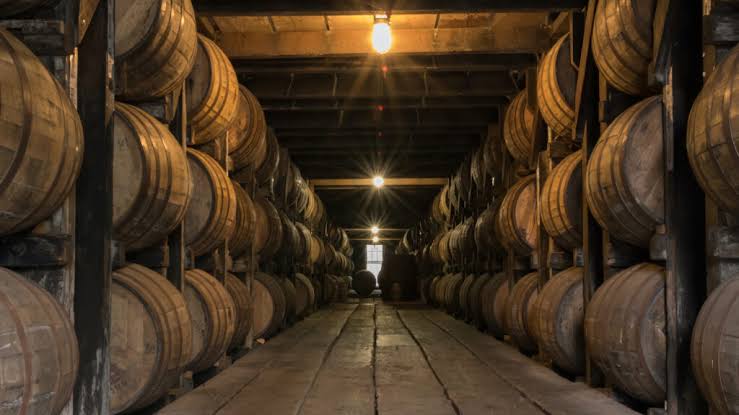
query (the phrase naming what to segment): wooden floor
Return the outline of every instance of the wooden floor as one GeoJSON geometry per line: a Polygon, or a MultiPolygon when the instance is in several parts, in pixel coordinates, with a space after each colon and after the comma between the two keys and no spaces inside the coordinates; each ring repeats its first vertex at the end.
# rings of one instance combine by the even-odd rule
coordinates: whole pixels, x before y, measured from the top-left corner
{"type": "Polygon", "coordinates": [[[371,303],[336,305],[318,312],[251,352],[205,384],[182,397],[158,413],[166,415],[230,415],[254,413],[277,415],[289,414],[320,415],[340,414],[357,415],[538,414],[587,415],[636,414],[604,395],[581,384],[571,382],[523,356],[512,348],[439,311],[420,307],[411,308],[371,303]]]}

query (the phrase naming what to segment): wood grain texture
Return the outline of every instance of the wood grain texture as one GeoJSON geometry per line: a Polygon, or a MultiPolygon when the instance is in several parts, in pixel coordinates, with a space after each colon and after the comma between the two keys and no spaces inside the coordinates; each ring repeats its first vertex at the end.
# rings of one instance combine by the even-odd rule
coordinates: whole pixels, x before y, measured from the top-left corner
{"type": "Polygon", "coordinates": [[[230,343],[229,348],[236,348],[244,346],[246,338],[252,324],[252,313],[251,302],[246,284],[241,280],[231,273],[227,273],[224,283],[224,286],[230,295],[234,303],[235,309],[234,319],[235,321],[235,329],[230,343]]]}
{"type": "Polygon", "coordinates": [[[519,180],[509,189],[504,198],[498,213],[496,232],[500,241],[504,246],[513,250],[520,255],[529,255],[536,249],[538,236],[536,214],[536,187],[535,176],[532,175],[519,180]]]}
{"type": "Polygon", "coordinates": [[[582,243],[582,176],[581,172],[582,166],[582,151],[577,151],[564,159],[551,171],[542,187],[540,199],[541,203],[540,210],[541,222],[547,232],[561,248],[570,250],[581,247],[582,243]]]}
{"type": "Polygon", "coordinates": [[[739,146],[739,77],[739,46],[735,46],[708,79],[693,105],[690,115],[688,126],[687,151],[692,169],[706,195],[723,209],[735,216],[739,216],[739,146]]]}
{"type": "Polygon", "coordinates": [[[276,334],[285,316],[286,304],[285,296],[276,278],[268,274],[257,272],[252,285],[252,297],[254,313],[253,316],[253,334],[255,339],[263,338],[267,339],[276,334]]]}
{"type": "Polygon", "coordinates": [[[70,398],[75,383],[79,361],[78,343],[72,323],[64,308],[48,292],[11,270],[0,268],[0,330],[3,334],[0,340],[0,410],[3,414],[56,415],[64,408],[70,398]]]}
{"type": "Polygon", "coordinates": [[[649,95],[648,76],[649,65],[652,60],[653,35],[652,30],[656,0],[605,0],[599,2],[596,10],[592,41],[592,51],[595,62],[600,72],[614,88],[631,95],[649,95]]]}
{"type": "Polygon", "coordinates": [[[664,291],[665,287],[664,269],[658,265],[643,263],[631,267],[606,280],[592,297],[585,314],[585,327],[586,343],[592,359],[614,385],[632,397],[653,405],[662,405],[665,398],[666,348],[664,291]]]}
{"type": "Polygon", "coordinates": [[[231,180],[232,186],[235,192],[237,209],[236,212],[234,229],[229,240],[229,253],[235,258],[246,254],[254,241],[256,229],[256,213],[253,201],[240,184],[233,180],[231,180]]]}
{"type": "Polygon", "coordinates": [[[571,51],[570,36],[566,35],[557,41],[553,47],[544,55],[539,66],[537,77],[537,99],[540,112],[543,119],[556,135],[571,140],[575,117],[575,93],[577,78],[577,72],[570,62],[571,51]]]}
{"type": "Polygon", "coordinates": [[[122,86],[118,94],[121,99],[138,101],[155,98],[163,97],[181,87],[194,66],[197,49],[197,38],[195,16],[191,0],[118,0],[115,5],[116,32],[115,39],[117,85],[122,86]]]}
{"type": "Polygon", "coordinates": [[[229,131],[229,153],[237,169],[248,167],[255,169],[263,164],[267,155],[267,127],[264,112],[257,98],[243,85],[239,85],[239,100],[237,116],[236,120],[229,131]]]}
{"type": "Polygon", "coordinates": [[[255,250],[260,255],[260,259],[265,260],[272,258],[277,252],[282,241],[283,229],[281,219],[279,213],[272,203],[263,194],[257,194],[254,200],[255,215],[256,219],[255,234],[255,250]]]}
{"type": "Polygon", "coordinates": [[[0,126],[0,219],[0,236],[6,235],[28,229],[39,223],[57,209],[69,194],[80,172],[84,145],[81,120],[67,94],[42,63],[28,48],[7,31],[0,29],[0,126]]]}
{"type": "Polygon", "coordinates": [[[524,90],[518,93],[506,110],[503,128],[503,138],[506,147],[513,158],[519,161],[527,162],[529,158],[533,144],[531,140],[532,137],[531,132],[534,126],[534,115],[528,107],[527,101],[527,91],[524,90]]]}
{"type": "Polygon", "coordinates": [[[179,377],[190,360],[192,349],[192,323],[184,298],[177,288],[159,274],[142,266],[133,264],[114,271],[112,290],[111,385],[111,409],[113,413],[129,412],[146,406],[163,396],[179,377]]]}
{"type": "Polygon", "coordinates": [[[142,110],[127,104],[117,103],[113,116],[114,130],[113,171],[113,220],[114,238],[126,244],[126,249],[134,251],[150,246],[163,240],[183,219],[191,198],[192,188],[189,166],[181,146],[165,126],[142,110]]]}
{"type": "Polygon", "coordinates": [[[315,300],[315,293],[313,285],[308,277],[300,273],[296,273],[295,277],[296,299],[296,315],[299,317],[306,317],[312,313],[315,300]]]}
{"type": "Polygon", "coordinates": [[[538,272],[533,272],[525,276],[518,280],[511,291],[507,301],[506,320],[506,328],[516,346],[526,352],[534,352],[538,349],[535,339],[531,334],[531,329],[528,324],[528,317],[531,305],[536,299],[538,295],[538,272]]]}

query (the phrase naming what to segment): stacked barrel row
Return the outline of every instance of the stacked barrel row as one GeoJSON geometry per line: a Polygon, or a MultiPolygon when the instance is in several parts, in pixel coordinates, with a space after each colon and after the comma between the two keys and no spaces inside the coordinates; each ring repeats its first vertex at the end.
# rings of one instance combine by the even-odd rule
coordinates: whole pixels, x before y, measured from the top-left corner
{"type": "MultiPolygon", "coordinates": [[[[422,287],[428,300],[501,338],[505,337],[525,353],[543,352],[561,370],[575,376],[584,375],[586,347],[593,361],[616,389],[648,405],[662,407],[666,396],[665,273],[663,266],[634,259],[647,256],[651,238],[665,219],[662,135],[663,108],[661,96],[650,96],[646,73],[652,54],[651,24],[653,5],[636,8],[621,8],[616,1],[600,1],[597,11],[593,47],[597,67],[611,87],[632,96],[633,104],[611,122],[603,132],[585,166],[579,149],[559,160],[542,183],[538,195],[535,175],[523,175],[511,184],[502,200],[494,200],[474,218],[480,230],[471,249],[491,251],[498,244],[517,257],[529,257],[537,252],[539,222],[557,247],[569,253],[581,249],[583,200],[611,241],[637,253],[628,265],[618,270],[599,287],[586,307],[583,302],[583,268],[573,267],[555,273],[541,288],[537,271],[513,278],[498,272],[446,266],[447,272],[434,269],[422,287]]],[[[712,202],[728,215],[739,216],[739,179],[731,172],[738,171],[737,134],[732,126],[739,108],[732,98],[738,78],[739,47],[734,47],[712,74],[692,107],[687,133],[688,155],[698,182],[712,202]]],[[[739,280],[735,276],[714,289],[704,304],[693,330],[691,357],[696,380],[706,400],[717,413],[730,414],[739,411],[736,388],[739,378],[733,362],[737,362],[736,331],[739,280]]],[[[569,63],[570,49],[569,36],[564,36],[544,55],[539,68],[536,91],[540,114],[557,140],[572,144],[576,71],[569,63]]],[[[420,259],[448,265],[458,263],[461,249],[470,249],[461,236],[471,219],[449,219],[453,206],[451,184],[432,202],[431,217],[443,227],[414,247],[420,259]]],[[[514,98],[506,113],[503,140],[510,155],[526,166],[530,157],[534,110],[525,103],[528,94],[525,90],[514,98]]]]}

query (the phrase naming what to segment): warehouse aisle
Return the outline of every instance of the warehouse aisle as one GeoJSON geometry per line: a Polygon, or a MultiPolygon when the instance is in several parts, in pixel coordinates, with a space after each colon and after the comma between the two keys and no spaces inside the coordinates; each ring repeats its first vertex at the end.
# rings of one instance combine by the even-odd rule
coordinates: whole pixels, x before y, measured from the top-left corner
{"type": "Polygon", "coordinates": [[[316,415],[320,414],[391,415],[422,413],[426,415],[483,414],[629,414],[634,412],[584,385],[570,382],[526,358],[510,347],[439,311],[420,307],[396,307],[384,304],[364,303],[360,304],[341,304],[319,311],[250,353],[204,385],[177,400],[159,413],[166,415],[232,415],[254,412],[277,415],[286,414],[316,415]]]}

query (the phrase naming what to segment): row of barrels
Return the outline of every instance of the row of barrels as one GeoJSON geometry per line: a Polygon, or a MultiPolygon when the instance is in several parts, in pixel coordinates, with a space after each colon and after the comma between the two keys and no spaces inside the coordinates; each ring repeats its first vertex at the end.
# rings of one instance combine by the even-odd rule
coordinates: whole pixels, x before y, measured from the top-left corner
{"type": "MultiPolygon", "coordinates": [[[[213,366],[228,350],[243,346],[250,328],[255,339],[272,337],[288,321],[304,317],[317,307],[316,284],[304,275],[297,274],[294,282],[262,273],[256,273],[250,296],[244,281],[229,273],[223,284],[203,270],[195,269],[186,271],[185,291],[181,292],[160,274],[139,265],[128,265],[113,272],[111,312],[111,408],[113,413],[126,413],[148,406],[166,393],[184,370],[201,371],[213,366]]],[[[57,301],[42,288],[10,270],[0,268],[0,307],[3,311],[3,332],[8,334],[0,344],[5,351],[2,367],[6,380],[0,389],[1,406],[11,413],[58,414],[69,399],[75,381],[78,363],[78,349],[75,331],[67,313],[57,301]]],[[[337,282],[342,288],[332,288],[341,296],[349,290],[347,281],[337,282]]]]}
{"type": "MultiPolygon", "coordinates": [[[[531,354],[541,351],[550,358],[557,368],[574,376],[584,374],[586,347],[593,361],[617,389],[645,403],[661,407],[666,397],[666,339],[664,294],[665,286],[665,269],[655,264],[643,263],[631,267],[613,276],[597,289],[586,309],[583,303],[583,270],[578,267],[569,268],[555,275],[539,289],[538,272],[527,274],[511,285],[504,273],[476,275],[451,274],[425,279],[423,291],[427,301],[438,306],[501,339],[508,335],[512,343],[524,353],[531,354]]],[[[739,312],[739,278],[725,282],[713,292],[701,309],[693,331],[691,349],[691,359],[698,384],[705,397],[718,414],[733,414],[739,409],[735,387],[739,381],[739,373],[734,369],[739,358],[739,350],[735,346],[737,319],[739,312]]]]}

